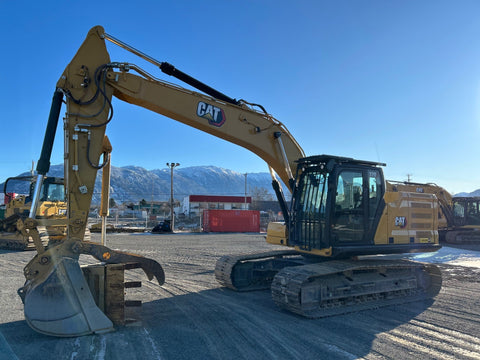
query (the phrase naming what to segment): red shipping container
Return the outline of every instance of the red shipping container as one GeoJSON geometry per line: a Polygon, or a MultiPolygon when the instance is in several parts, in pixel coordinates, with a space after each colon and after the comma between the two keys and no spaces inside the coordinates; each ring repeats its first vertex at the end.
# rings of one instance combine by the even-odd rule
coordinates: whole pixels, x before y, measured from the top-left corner
{"type": "Polygon", "coordinates": [[[203,232],[260,232],[260,212],[255,210],[203,210],[203,232]]]}

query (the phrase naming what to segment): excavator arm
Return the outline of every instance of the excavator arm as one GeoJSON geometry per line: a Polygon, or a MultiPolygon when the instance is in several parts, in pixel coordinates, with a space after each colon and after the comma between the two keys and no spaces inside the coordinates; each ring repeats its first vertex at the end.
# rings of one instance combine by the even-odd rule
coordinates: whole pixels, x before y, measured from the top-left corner
{"type": "Polygon", "coordinates": [[[107,164],[111,149],[105,130],[113,115],[112,96],[129,103],[140,106],[248,149],[266,161],[269,166],[279,199],[283,197],[274,173],[292,190],[294,185],[293,175],[296,171],[296,160],[304,157],[304,152],[282,123],[273,118],[260,106],[242,100],[236,101],[181,72],[169,64],[159,62],[105,33],[103,27],[97,26],[90,30],[84,42],[58,81],[54,95],[41,155],[37,165],[38,176],[27,228],[35,238],[34,216],[43,179],[49,170],[50,158],[63,99],[66,103],[66,114],[64,120],[65,181],[67,205],[67,239],[46,249],[36,240],[37,254],[25,268],[26,284],[19,292],[25,305],[25,314],[27,321],[35,330],[52,335],[63,336],[73,336],[112,330],[112,323],[95,305],[82,276],[78,261],[80,253],[90,255],[106,263],[137,261],[151,279],[154,275],[161,285],[165,279],[160,265],[153,260],[111,250],[96,244],[87,244],[83,240],[93,193],[97,171],[107,164]],[[197,92],[157,79],[135,65],[111,61],[104,40],[109,40],[155,64],[163,71],[206,93],[197,92]]]}
{"type": "MultiPolygon", "coordinates": [[[[72,61],[65,70],[56,87],[67,96],[68,131],[73,135],[90,134],[91,138],[89,146],[91,157],[100,156],[101,140],[106,124],[110,121],[112,110],[111,95],[126,102],[140,106],[248,149],[266,161],[269,166],[276,172],[285,184],[289,186],[296,168],[296,160],[305,156],[302,149],[283,124],[274,118],[259,105],[260,111],[254,109],[255,105],[242,100],[236,101],[201,83],[176,69],[172,65],[154,60],[105,33],[102,27],[98,26],[90,30],[87,38],[72,61]],[[104,39],[109,39],[125,48],[142,55],[165,72],[213,95],[209,96],[157,79],[135,65],[126,63],[110,62],[104,39]]],[[[69,138],[69,145],[74,145],[75,139],[69,138]]],[[[69,155],[74,151],[69,147],[69,155]]],[[[86,174],[85,178],[92,177],[86,174]]]]}
{"type": "MultiPolygon", "coordinates": [[[[105,165],[108,151],[104,140],[106,126],[113,116],[112,95],[123,101],[140,106],[248,149],[266,161],[273,178],[275,173],[292,189],[297,159],[305,157],[304,152],[283,124],[264,111],[257,111],[245,101],[236,101],[228,97],[175,69],[171,65],[154,60],[105,33],[102,27],[98,26],[90,30],[85,41],[58,81],[41,156],[37,168],[37,173],[45,175],[48,171],[50,154],[53,143],[62,97],[66,96],[65,139],[65,172],[70,236],[82,239],[90,206],[97,171],[105,165]],[[104,40],[109,38],[154,63],[170,74],[175,75],[197,87],[221,98],[220,99],[184,88],[155,78],[135,65],[110,61],[104,40]]],[[[36,184],[42,183],[40,178],[36,184]]]]}

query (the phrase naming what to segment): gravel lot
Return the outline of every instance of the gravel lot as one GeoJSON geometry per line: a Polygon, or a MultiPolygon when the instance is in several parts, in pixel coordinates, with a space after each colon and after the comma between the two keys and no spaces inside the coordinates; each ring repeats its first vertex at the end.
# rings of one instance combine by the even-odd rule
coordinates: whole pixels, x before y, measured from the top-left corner
{"type": "MultiPolygon", "coordinates": [[[[431,301],[419,302],[315,320],[305,319],[277,309],[271,299],[268,291],[238,293],[219,287],[214,277],[215,262],[222,255],[259,250],[269,250],[273,247],[265,243],[263,235],[253,234],[113,234],[107,236],[107,246],[140,254],[157,260],[165,268],[166,282],[163,286],[149,282],[140,270],[127,272],[127,280],[143,280],[143,286],[131,295],[143,301],[139,322],[118,329],[113,333],[75,338],[55,338],[39,334],[30,329],[24,320],[22,303],[15,291],[24,284],[23,268],[35,253],[0,251],[0,264],[2,271],[0,294],[0,359],[255,359],[408,359],[480,359],[480,269],[440,263],[443,275],[443,286],[439,295],[431,301]]],[[[81,263],[92,263],[93,259],[82,257],[81,263]]],[[[99,234],[92,234],[92,241],[99,241],[99,234]]]]}

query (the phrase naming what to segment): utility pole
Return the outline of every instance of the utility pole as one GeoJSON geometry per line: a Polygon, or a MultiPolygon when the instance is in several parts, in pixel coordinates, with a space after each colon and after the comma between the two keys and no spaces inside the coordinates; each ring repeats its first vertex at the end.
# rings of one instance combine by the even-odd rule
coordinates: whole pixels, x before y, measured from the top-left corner
{"type": "Polygon", "coordinates": [[[245,189],[244,206],[244,210],[247,210],[247,173],[244,174],[245,178],[245,189]]]}
{"type": "MultiPolygon", "coordinates": [[[[152,194],[151,199],[150,212],[150,216],[154,215],[153,214],[153,209],[154,193],[154,182],[152,182],[152,194]]],[[[148,221],[146,226],[147,227],[148,225],[148,221]]]]}
{"type": "Polygon", "coordinates": [[[166,166],[170,168],[171,172],[171,189],[170,200],[171,220],[171,227],[172,233],[174,230],[174,206],[173,187],[173,170],[176,166],[177,167],[181,165],[178,163],[166,163],[166,166]]]}

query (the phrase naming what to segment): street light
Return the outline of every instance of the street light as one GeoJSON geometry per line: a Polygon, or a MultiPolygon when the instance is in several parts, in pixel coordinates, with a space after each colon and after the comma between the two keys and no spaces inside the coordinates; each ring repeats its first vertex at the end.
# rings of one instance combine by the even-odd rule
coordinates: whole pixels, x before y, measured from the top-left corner
{"type": "Polygon", "coordinates": [[[176,166],[177,167],[181,165],[178,163],[166,163],[166,166],[170,168],[171,172],[171,189],[170,200],[171,220],[171,227],[172,233],[174,230],[174,207],[173,188],[173,170],[176,166]]]}
{"type": "Polygon", "coordinates": [[[245,178],[245,189],[244,206],[244,210],[247,210],[247,176],[248,174],[246,173],[244,174],[245,178]]]}

